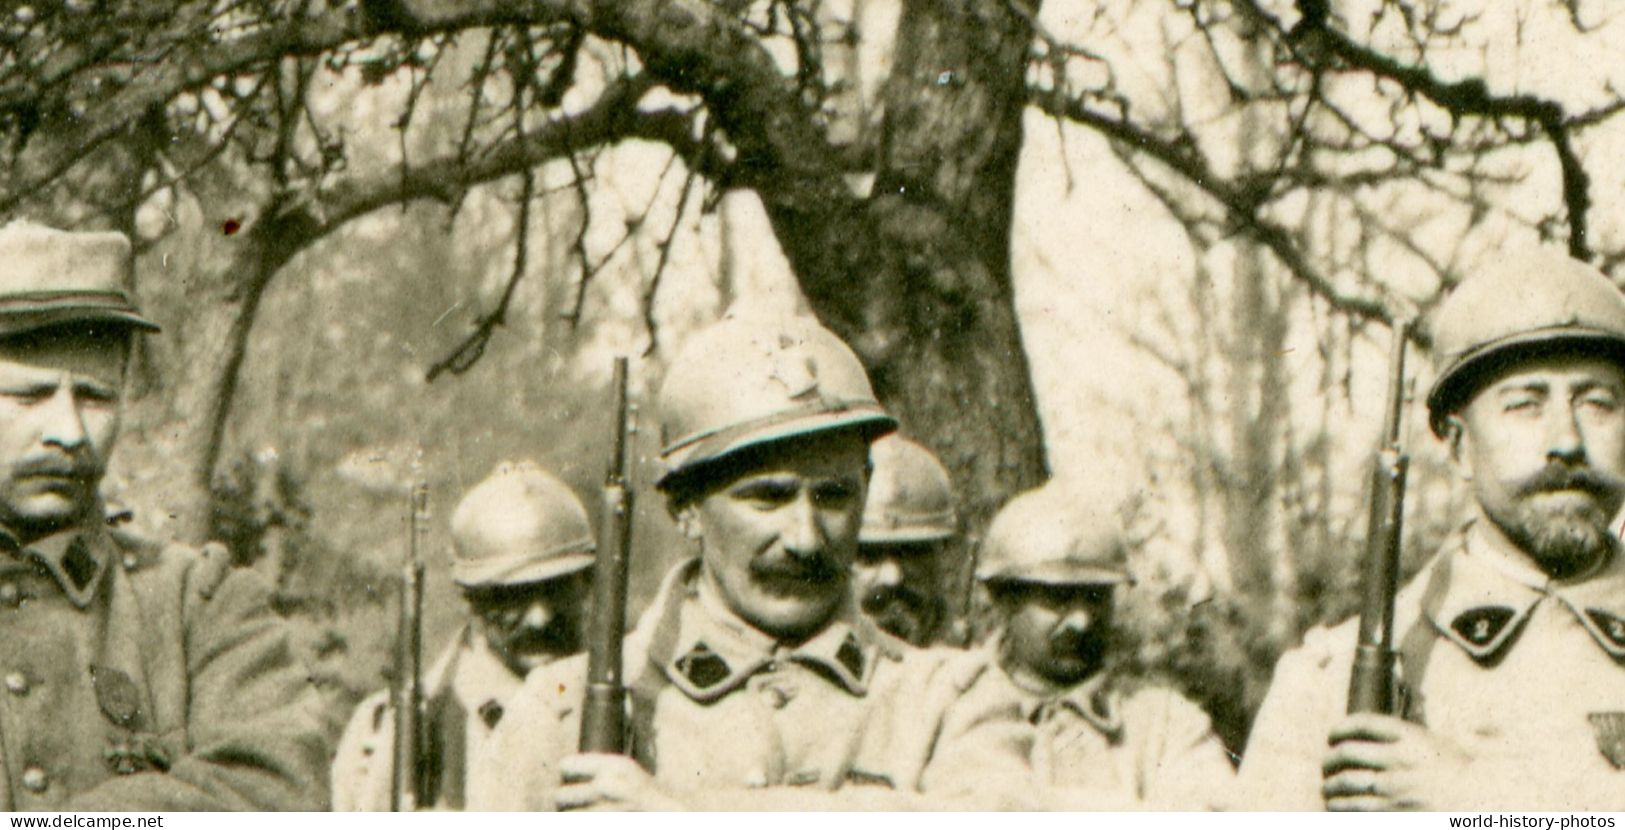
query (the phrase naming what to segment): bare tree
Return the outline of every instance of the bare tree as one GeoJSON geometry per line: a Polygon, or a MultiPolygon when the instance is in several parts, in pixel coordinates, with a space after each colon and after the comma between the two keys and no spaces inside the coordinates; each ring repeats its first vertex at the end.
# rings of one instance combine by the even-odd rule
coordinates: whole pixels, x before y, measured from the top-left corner
{"type": "MultiPolygon", "coordinates": [[[[186,534],[201,533],[208,482],[219,466],[239,372],[263,295],[300,255],[360,216],[421,200],[456,211],[476,189],[499,189],[526,228],[546,170],[566,169],[580,208],[567,234],[576,291],[561,312],[579,322],[601,263],[587,248],[597,154],[637,140],[669,147],[683,187],[671,226],[625,228],[663,241],[641,282],[649,347],[665,347],[653,313],[679,223],[733,188],[758,193],[811,309],[859,350],[885,402],[950,464],[977,525],[1010,493],[1045,476],[1045,452],[1013,300],[1011,220],[1026,111],[1103,135],[1202,247],[1240,242],[1231,344],[1249,370],[1191,383],[1223,383],[1248,404],[1228,412],[1233,465],[1206,483],[1225,492],[1231,549],[1275,557],[1284,542],[1259,547],[1248,535],[1281,526],[1282,478],[1316,465],[1276,449],[1291,440],[1279,352],[1293,325],[1285,315],[1311,301],[1324,329],[1386,322],[1427,309],[1468,264],[1405,221],[1406,213],[1459,212],[1468,232],[1495,233],[1502,193],[1518,176],[1497,163],[1504,151],[1555,170],[1560,186],[1538,205],[1529,232],[1562,240],[1576,256],[1618,259],[1590,230],[1591,183],[1577,139],[1621,110],[1617,95],[1567,99],[1437,71],[1435,54],[1460,40],[1460,25],[1419,4],[1390,0],[1356,13],[1316,0],[1151,0],[1053,5],[1090,24],[1062,37],[1044,25],[1039,0],[898,0],[884,78],[867,77],[853,49],[881,35],[863,28],[862,4],[820,0],[334,0],[203,0],[160,5],[135,0],[70,0],[13,7],[0,25],[0,137],[5,138],[0,210],[53,212],[72,222],[123,226],[143,238],[146,290],[184,296],[188,311],[150,356],[162,410],[139,430],[172,479],[159,485],[186,534]],[[370,85],[398,90],[385,141],[341,102],[370,85]],[[1127,69],[1162,62],[1202,78],[1201,90],[1182,94],[1171,70],[1136,84],[1127,69]],[[1397,260],[1425,278],[1399,281],[1388,272],[1397,260]],[[142,222],[157,206],[167,217],[156,232],[142,222]]],[[[502,327],[538,240],[515,232],[509,282],[470,323],[467,339],[423,369],[437,377],[468,370],[502,327]]],[[[1242,581],[1270,584],[1285,598],[1292,561],[1236,562],[1242,581]]]]}

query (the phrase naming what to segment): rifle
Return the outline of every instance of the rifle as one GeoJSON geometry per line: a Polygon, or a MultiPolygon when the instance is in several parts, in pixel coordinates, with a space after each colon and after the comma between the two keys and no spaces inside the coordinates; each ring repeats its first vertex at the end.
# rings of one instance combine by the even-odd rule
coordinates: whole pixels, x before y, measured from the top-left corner
{"type": "Polygon", "coordinates": [[[976,572],[981,541],[966,534],[961,536],[957,542],[964,554],[963,562],[953,576],[952,596],[957,602],[956,606],[943,609],[944,619],[939,622],[938,635],[944,641],[956,647],[969,648],[976,628],[974,619],[975,605],[976,572]]]}
{"type": "Polygon", "coordinates": [[[627,483],[628,437],[635,430],[628,401],[627,357],[615,357],[613,376],[615,425],[611,458],[602,495],[603,517],[593,578],[593,606],[586,632],[588,667],[579,748],[583,753],[627,753],[626,690],[623,680],[622,645],[624,637],[631,533],[632,495],[627,483]]]}
{"type": "Polygon", "coordinates": [[[1349,692],[1347,713],[1396,714],[1398,700],[1394,673],[1396,657],[1393,645],[1394,609],[1402,541],[1403,509],[1408,461],[1401,445],[1400,427],[1404,402],[1404,364],[1409,322],[1401,320],[1393,328],[1385,416],[1382,435],[1373,462],[1367,538],[1362,582],[1359,632],[1349,692]]]}
{"type": "Polygon", "coordinates": [[[422,612],[425,568],[421,556],[422,542],[428,526],[427,482],[418,478],[411,487],[409,543],[399,597],[399,631],[395,659],[395,681],[392,693],[394,735],[393,744],[390,809],[396,812],[411,812],[424,805],[426,784],[424,748],[422,670],[422,612]]]}

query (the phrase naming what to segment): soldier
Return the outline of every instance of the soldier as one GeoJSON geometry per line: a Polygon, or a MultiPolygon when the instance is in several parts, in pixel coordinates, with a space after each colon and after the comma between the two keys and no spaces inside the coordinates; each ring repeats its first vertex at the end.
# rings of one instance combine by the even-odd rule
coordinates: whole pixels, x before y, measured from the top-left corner
{"type": "Polygon", "coordinates": [[[1055,483],[1018,495],[997,514],[988,531],[977,570],[1001,625],[982,653],[997,668],[982,679],[1000,695],[1019,702],[1023,715],[1037,728],[1031,766],[1041,786],[1053,787],[1049,806],[1070,809],[1211,809],[1234,779],[1234,770],[1204,711],[1170,688],[1131,680],[1113,667],[1114,613],[1120,593],[1132,587],[1119,526],[1055,483]]]}
{"type": "Polygon", "coordinates": [[[1434,326],[1436,377],[1427,398],[1431,429],[1447,444],[1454,468],[1473,493],[1473,517],[1398,596],[1394,620],[1406,709],[1402,716],[1344,715],[1355,641],[1355,622],[1310,631],[1302,646],[1282,658],[1250,739],[1241,777],[1250,806],[1293,809],[1620,810],[1625,801],[1625,557],[1609,525],[1625,495],[1625,298],[1598,270],[1543,248],[1499,257],[1487,270],[1464,281],[1440,307],[1434,326]]]}
{"type": "Polygon", "coordinates": [[[915,650],[883,633],[856,609],[849,588],[868,476],[868,444],[896,427],[877,402],[861,365],[845,344],[810,320],[760,322],[731,318],[693,336],[671,367],[658,399],[665,469],[657,484],[684,534],[698,546],[699,556],[672,569],[626,645],[626,670],[635,757],[576,755],[585,661],[572,659],[531,674],[496,732],[492,754],[507,774],[475,805],[489,809],[866,807],[962,803],[943,800],[1006,788],[1020,796],[1029,734],[1011,705],[965,696],[981,670],[961,652],[915,650]]]}
{"type": "Polygon", "coordinates": [[[159,330],[137,310],[130,294],[131,248],[121,233],[67,233],[22,221],[0,228],[0,609],[6,633],[0,640],[0,733],[0,806],[7,810],[133,810],[316,809],[324,804],[326,748],[306,672],[292,657],[287,631],[269,608],[267,587],[250,571],[230,568],[229,556],[218,545],[199,550],[147,541],[108,526],[98,492],[117,433],[135,333],[159,330]]]}
{"type": "Polygon", "coordinates": [[[884,630],[916,646],[928,646],[938,635],[945,612],[941,568],[945,548],[958,534],[952,486],[946,470],[930,451],[914,441],[895,434],[876,441],[870,452],[873,469],[859,537],[858,555],[853,568],[854,593],[862,610],[884,630]]]}
{"type": "MultiPolygon", "coordinates": [[[[428,672],[425,684],[431,805],[445,810],[464,807],[468,770],[474,770],[508,702],[530,670],[581,650],[581,621],[595,544],[584,508],[569,487],[531,462],[503,464],[465,496],[450,520],[455,553],[452,576],[468,604],[472,616],[428,672]]],[[[362,701],[345,732],[332,768],[335,811],[384,811],[390,808],[394,711],[387,688],[362,701]]]]}

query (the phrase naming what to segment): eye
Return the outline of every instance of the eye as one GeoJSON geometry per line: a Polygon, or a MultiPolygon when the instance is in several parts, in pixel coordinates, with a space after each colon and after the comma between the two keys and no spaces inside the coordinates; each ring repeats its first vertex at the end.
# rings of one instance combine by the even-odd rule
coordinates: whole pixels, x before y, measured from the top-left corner
{"type": "Polygon", "coordinates": [[[117,402],[117,392],[110,388],[99,386],[83,386],[76,388],[75,393],[78,400],[87,403],[109,405],[117,402]]]}
{"type": "Polygon", "coordinates": [[[856,484],[846,481],[829,481],[817,484],[812,491],[813,502],[820,507],[831,508],[840,508],[848,506],[856,500],[859,488],[856,484]]]}
{"type": "Polygon", "coordinates": [[[1525,414],[1534,414],[1540,411],[1543,401],[1539,396],[1529,393],[1521,393],[1503,398],[1502,404],[1503,411],[1508,413],[1525,414]]]}
{"type": "Polygon", "coordinates": [[[1585,392],[1578,401],[1578,406],[1595,412],[1610,413],[1619,410],[1619,400],[1617,395],[1610,390],[1596,389],[1585,392]]]}
{"type": "Polygon", "coordinates": [[[32,404],[42,402],[49,399],[55,393],[55,388],[46,386],[20,386],[0,389],[0,395],[25,404],[32,404]]]}
{"type": "Polygon", "coordinates": [[[1063,609],[1069,606],[1072,601],[1073,592],[1066,587],[1046,585],[1042,586],[1036,586],[1032,589],[1034,597],[1038,604],[1045,608],[1053,610],[1063,609]]]}
{"type": "Polygon", "coordinates": [[[769,509],[784,505],[794,499],[799,489],[798,485],[792,482],[772,480],[759,480],[742,484],[731,491],[731,495],[735,500],[750,503],[764,509],[769,509]]]}

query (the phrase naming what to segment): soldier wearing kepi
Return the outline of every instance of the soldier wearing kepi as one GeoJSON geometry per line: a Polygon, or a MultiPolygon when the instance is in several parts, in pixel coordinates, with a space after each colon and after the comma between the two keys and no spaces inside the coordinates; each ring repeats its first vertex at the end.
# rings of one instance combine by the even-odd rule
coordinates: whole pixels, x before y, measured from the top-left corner
{"type": "Polygon", "coordinates": [[[1474,517],[1398,596],[1394,618],[1404,716],[1344,715],[1355,642],[1354,623],[1310,631],[1303,646],[1282,658],[1254,728],[1242,768],[1246,806],[1285,809],[1618,810],[1625,804],[1625,556],[1609,526],[1625,498],[1625,298],[1599,271],[1554,251],[1540,249],[1500,257],[1485,271],[1468,279],[1440,306],[1434,327],[1437,374],[1427,399],[1431,429],[1448,444],[1453,465],[1474,495],[1474,517]]]}
{"type": "Polygon", "coordinates": [[[496,733],[494,753],[507,777],[472,805],[487,809],[676,808],[745,809],[977,804],[976,795],[1005,791],[1021,796],[1029,734],[1010,705],[966,696],[981,670],[961,652],[915,650],[880,631],[856,609],[849,588],[867,482],[869,443],[896,427],[877,402],[860,363],[844,343],[810,320],[728,319],[693,336],[669,369],[659,400],[665,472],[657,483],[682,531],[698,546],[699,556],[674,568],[627,642],[625,662],[635,757],[576,755],[584,665],[577,659],[532,672],[496,733]]]}
{"type": "Polygon", "coordinates": [[[304,670],[292,657],[286,631],[269,607],[267,587],[250,571],[233,569],[223,548],[194,549],[148,541],[108,528],[98,491],[117,433],[134,335],[159,329],[139,312],[129,293],[131,250],[127,238],[117,233],[70,233],[19,221],[0,229],[0,613],[6,635],[0,638],[0,809],[133,810],[317,809],[325,803],[326,749],[304,670]]]}
{"type": "Polygon", "coordinates": [[[994,517],[983,546],[976,573],[994,606],[1000,626],[983,651],[984,659],[996,666],[981,682],[1019,704],[1025,718],[1037,728],[1031,764],[1039,786],[1050,788],[1049,806],[1064,809],[1124,810],[1143,809],[1205,810],[1218,805],[1235,772],[1204,711],[1170,688],[1129,678],[1114,667],[1114,613],[1121,593],[1132,586],[1120,525],[1078,494],[1053,482],[1017,496],[994,517]]]}
{"type": "MultiPolygon", "coordinates": [[[[491,732],[503,717],[506,705],[529,671],[580,651],[582,618],[595,545],[586,511],[568,486],[532,462],[504,463],[465,496],[452,516],[451,529],[455,553],[452,575],[469,606],[471,617],[428,672],[424,684],[430,805],[443,809],[463,809],[470,770],[477,769],[491,732]]],[[[340,741],[332,772],[335,811],[390,810],[394,712],[387,689],[362,701],[340,741]]]]}
{"type": "Polygon", "coordinates": [[[941,569],[945,548],[959,535],[953,491],[947,471],[927,448],[896,433],[876,441],[870,452],[873,469],[859,537],[858,555],[853,568],[853,590],[862,610],[887,632],[917,646],[929,645],[938,637],[945,612],[941,569]]]}

